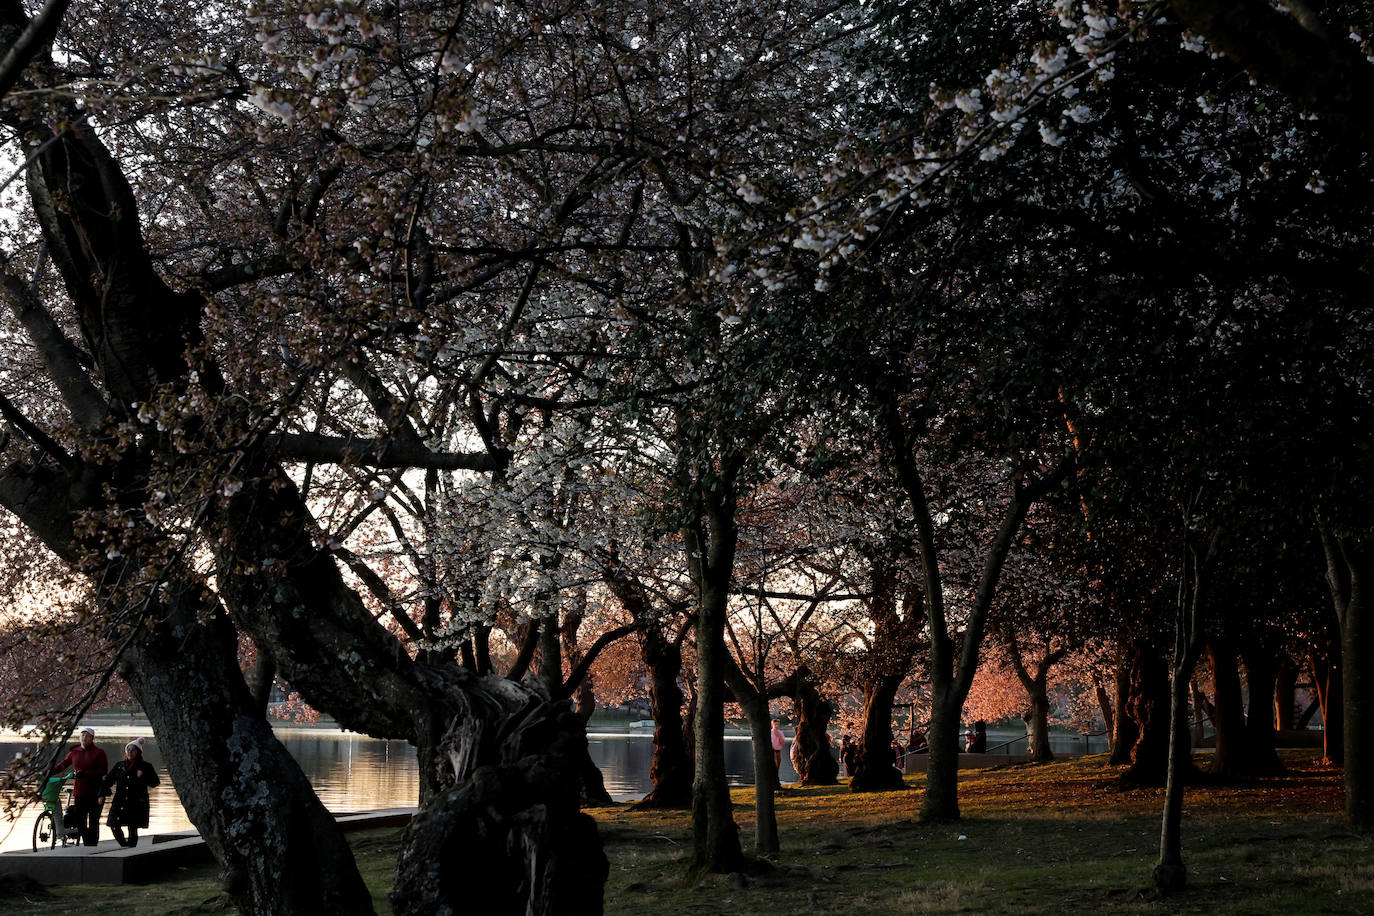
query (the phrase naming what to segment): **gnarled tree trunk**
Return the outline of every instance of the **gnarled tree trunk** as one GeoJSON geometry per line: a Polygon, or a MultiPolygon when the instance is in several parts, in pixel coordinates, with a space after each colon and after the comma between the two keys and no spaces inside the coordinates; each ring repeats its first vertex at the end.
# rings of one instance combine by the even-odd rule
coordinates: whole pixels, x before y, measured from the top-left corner
{"type": "Polygon", "coordinates": [[[651,790],[639,803],[644,806],[663,808],[687,808],[691,804],[693,769],[692,754],[685,737],[684,698],[679,682],[682,672],[682,652],[680,643],[666,639],[654,628],[645,631],[641,644],[641,657],[649,671],[649,697],[654,726],[653,746],[650,767],[651,790]]]}
{"type": "Polygon", "coordinates": [[[895,767],[896,762],[892,748],[893,736],[891,725],[893,702],[902,678],[897,675],[889,675],[863,685],[863,705],[862,724],[854,755],[854,763],[849,789],[854,792],[888,791],[906,788],[901,774],[895,767]]]}
{"type": "Polygon", "coordinates": [[[1122,783],[1129,785],[1164,785],[1167,780],[1169,761],[1171,691],[1167,663],[1161,655],[1138,648],[1132,659],[1132,689],[1128,710],[1137,727],[1137,738],[1131,749],[1130,765],[1121,775],[1122,783]]]}
{"type": "Polygon", "coordinates": [[[800,785],[834,785],[838,783],[839,764],[833,753],[828,736],[828,727],[833,711],[831,704],[823,698],[806,670],[798,670],[794,703],[799,716],[795,741],[800,749],[797,758],[800,785]]]}
{"type": "Polygon", "coordinates": [[[592,819],[578,811],[582,778],[579,765],[587,750],[582,723],[566,702],[548,703],[525,686],[494,676],[465,676],[460,690],[451,693],[455,706],[441,744],[454,784],[422,810],[405,831],[391,899],[396,913],[406,916],[435,916],[456,911],[455,904],[480,893],[483,911],[495,914],[553,914],[569,912],[601,913],[601,889],[610,870],[592,819]]]}

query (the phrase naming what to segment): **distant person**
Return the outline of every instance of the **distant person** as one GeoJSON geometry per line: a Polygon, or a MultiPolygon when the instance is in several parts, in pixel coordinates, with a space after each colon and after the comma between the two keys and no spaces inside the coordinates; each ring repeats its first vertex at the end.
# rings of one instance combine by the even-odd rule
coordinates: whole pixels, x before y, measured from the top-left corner
{"type": "Polygon", "coordinates": [[[908,748],[909,753],[920,753],[928,751],[928,740],[924,732],[917,728],[913,728],[910,737],[908,748]]]}
{"type": "Polygon", "coordinates": [[[775,787],[780,786],[780,769],[783,749],[786,737],[780,727],[780,721],[775,717],[771,722],[772,726],[770,734],[770,741],[773,754],[774,766],[775,787]]]}
{"type": "Polygon", "coordinates": [[[58,775],[70,767],[75,777],[74,781],[72,810],[76,814],[82,842],[89,847],[98,844],[99,820],[102,806],[101,783],[109,768],[107,756],[103,750],[95,745],[95,730],[88,725],[80,730],[80,744],[71,748],[67,755],[52,768],[49,775],[58,775]]]}
{"type": "Polygon", "coordinates": [[[969,743],[968,752],[981,754],[986,753],[987,745],[986,723],[982,720],[976,720],[970,733],[972,737],[969,743]]]}
{"type": "Polygon", "coordinates": [[[142,752],[144,738],[139,738],[126,744],[124,759],[116,763],[102,782],[101,791],[102,798],[113,794],[107,823],[120,847],[132,847],[137,845],[139,828],[148,828],[150,806],[149,789],[160,784],[153,764],[144,760],[142,752]],[[127,840],[122,828],[128,828],[127,840]]]}
{"type": "Polygon", "coordinates": [[[847,733],[842,736],[840,756],[847,775],[852,777],[854,768],[854,763],[857,752],[857,744],[847,733]]]}

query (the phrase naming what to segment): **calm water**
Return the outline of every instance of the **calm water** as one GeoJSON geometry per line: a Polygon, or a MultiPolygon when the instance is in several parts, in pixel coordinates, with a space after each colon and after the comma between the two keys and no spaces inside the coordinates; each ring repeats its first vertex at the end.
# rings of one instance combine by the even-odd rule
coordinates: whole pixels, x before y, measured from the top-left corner
{"type": "MultiPolygon", "coordinates": [[[[415,750],[404,742],[377,740],[338,730],[310,728],[278,728],[277,735],[301,766],[324,804],[334,813],[416,805],[419,784],[415,750]]],[[[588,734],[591,756],[602,770],[606,788],[618,800],[638,799],[650,790],[648,774],[652,744],[650,728],[615,731],[596,731],[588,734]]],[[[112,764],[122,756],[123,745],[136,736],[145,736],[145,756],[157,769],[162,783],[151,791],[150,833],[191,829],[180,803],[158,747],[147,731],[121,727],[99,727],[97,744],[106,750],[112,764]]],[[[732,785],[753,785],[752,757],[747,736],[726,737],[726,764],[732,785]]],[[[0,820],[0,851],[31,848],[32,823],[40,807],[29,808],[14,825],[0,820]]],[[[29,745],[15,738],[0,738],[0,759],[7,759],[29,745]]],[[[782,780],[795,780],[796,776],[784,755],[782,780]]],[[[111,840],[108,827],[101,826],[102,841],[111,840]]]]}
{"type": "MultiPolygon", "coordinates": [[[[337,730],[314,728],[278,728],[277,735],[300,764],[324,804],[335,813],[415,805],[418,794],[418,776],[415,750],[404,742],[373,739],[337,730]]],[[[648,775],[652,745],[651,728],[589,731],[588,738],[591,756],[602,770],[606,788],[616,800],[638,799],[651,789],[648,775]]],[[[122,756],[123,745],[136,736],[146,737],[145,754],[158,770],[162,783],[151,792],[150,833],[190,829],[157,744],[146,730],[129,727],[100,727],[98,744],[106,750],[112,764],[122,756]]],[[[753,785],[752,755],[747,735],[726,736],[726,768],[732,785],[753,785]]],[[[0,851],[30,848],[33,820],[39,808],[31,807],[14,825],[0,820],[0,851]]],[[[1053,748],[1056,754],[1097,753],[1105,749],[1105,738],[1053,734],[1053,748]]],[[[990,751],[1014,754],[1026,751],[1024,739],[1000,746],[1015,735],[989,730],[990,751]]],[[[28,746],[18,739],[0,737],[0,759],[7,759],[28,746]]],[[[795,781],[796,774],[784,752],[781,781],[795,781]]],[[[102,840],[110,840],[109,828],[102,826],[102,840]]]]}

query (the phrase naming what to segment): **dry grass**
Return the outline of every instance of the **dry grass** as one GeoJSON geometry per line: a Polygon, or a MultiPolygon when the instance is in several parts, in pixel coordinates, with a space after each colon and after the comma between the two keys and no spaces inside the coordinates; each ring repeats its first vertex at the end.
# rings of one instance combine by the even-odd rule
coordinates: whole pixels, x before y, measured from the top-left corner
{"type": "MultiPolygon", "coordinates": [[[[923,777],[908,777],[909,791],[852,795],[845,786],[787,790],[777,799],[783,853],[759,876],[725,875],[690,883],[684,879],[691,829],[685,812],[639,811],[628,805],[594,809],[612,866],[604,903],[610,914],[820,914],[1093,913],[1322,914],[1374,913],[1374,838],[1352,834],[1341,825],[1342,790],[1339,772],[1324,768],[1306,751],[1285,752],[1290,772],[1282,777],[1223,786],[1196,785],[1187,792],[1184,850],[1191,877],[1187,892],[1161,901],[1145,893],[1157,854],[1161,789],[1121,790],[1101,758],[1075,758],[1040,767],[1018,766],[963,773],[960,794],[963,819],[952,826],[916,823],[923,777]]],[[[128,910],[153,914],[233,912],[208,866],[141,887],[28,889],[0,897],[0,912],[22,914],[128,910]]],[[[350,838],[379,912],[385,912],[398,832],[370,831],[350,838]]],[[[736,790],[736,817],[746,846],[752,841],[752,790],[736,790]]]]}
{"type": "MultiPolygon", "coordinates": [[[[690,832],[686,816],[621,808],[597,811],[613,870],[606,898],[607,913],[679,912],[708,914],[883,913],[1094,913],[1110,911],[1153,913],[1374,913],[1374,841],[1348,833],[1339,821],[1342,793],[1339,772],[1321,766],[1308,751],[1287,752],[1288,775],[1232,785],[1199,785],[1188,789],[1184,841],[1191,882],[1187,892],[1161,901],[1148,892],[1150,872],[1157,857],[1162,789],[1121,789],[1101,758],[1076,758],[1040,767],[1024,765],[963,773],[960,792],[962,820],[950,826],[916,823],[924,777],[908,777],[909,791],[858,795],[841,787],[787,790],[779,799],[778,812],[783,848],[772,872],[758,877],[725,876],[689,884],[683,879],[690,832]]],[[[736,791],[736,814],[746,845],[752,840],[752,790],[736,791]]]]}

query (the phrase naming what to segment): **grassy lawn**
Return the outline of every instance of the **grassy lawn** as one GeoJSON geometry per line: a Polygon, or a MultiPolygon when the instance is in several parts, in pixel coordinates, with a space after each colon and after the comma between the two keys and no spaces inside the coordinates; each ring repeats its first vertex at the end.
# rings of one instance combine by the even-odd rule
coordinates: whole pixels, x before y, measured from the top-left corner
{"type": "MultiPolygon", "coordinates": [[[[908,777],[910,791],[854,795],[844,787],[785,790],[778,800],[782,852],[771,871],[755,876],[718,876],[690,884],[683,879],[691,832],[685,813],[638,811],[627,805],[591,811],[599,822],[612,868],[605,899],[607,913],[787,914],[808,913],[1092,913],[1103,912],[1261,914],[1374,913],[1374,838],[1352,834],[1340,824],[1342,793],[1339,772],[1321,767],[1309,751],[1284,752],[1291,771],[1284,777],[1223,786],[1198,785],[1188,790],[1183,841],[1191,884],[1185,893],[1159,901],[1146,893],[1157,850],[1162,790],[1120,790],[1100,757],[1076,758],[1037,768],[1023,765],[965,773],[961,781],[962,821],[948,826],[915,823],[923,776],[908,777]]],[[[209,868],[179,873],[152,886],[32,889],[9,895],[0,908],[15,913],[56,913],[78,903],[150,913],[230,912],[209,868]]],[[[395,854],[396,830],[356,833],[352,842],[380,912],[388,912],[385,901],[395,854]]],[[[746,847],[752,839],[752,790],[736,791],[737,817],[746,847]]]]}

